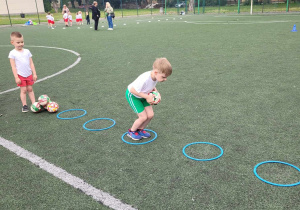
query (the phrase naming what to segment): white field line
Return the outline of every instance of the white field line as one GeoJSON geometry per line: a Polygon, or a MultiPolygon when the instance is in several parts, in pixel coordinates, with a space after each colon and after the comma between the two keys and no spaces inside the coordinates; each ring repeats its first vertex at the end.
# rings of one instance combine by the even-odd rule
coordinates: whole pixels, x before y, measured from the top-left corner
{"type": "Polygon", "coordinates": [[[116,210],[137,210],[129,205],[123,203],[109,194],[92,186],[81,179],[69,173],[61,168],[54,165],[48,162],[42,158],[26,150],[12,142],[3,138],[0,135],[0,145],[14,153],[20,157],[30,161],[30,162],[56,177],[61,180],[77,189],[79,189],[87,195],[91,196],[95,200],[101,203],[106,206],[116,210]]]}
{"type": "Polygon", "coordinates": [[[193,24],[240,24],[244,25],[249,24],[262,24],[277,23],[281,23],[290,22],[288,21],[185,21],[186,23],[193,24]]]}
{"type": "MultiPolygon", "coordinates": [[[[78,57],[74,63],[64,69],[49,76],[47,76],[41,79],[39,79],[34,83],[37,83],[53,77],[58,75],[70,69],[79,63],[81,59],[80,54],[74,51],[67,49],[54,47],[42,46],[27,46],[30,47],[35,47],[46,48],[50,48],[55,49],[62,50],[70,52],[74,54],[78,57]]],[[[9,89],[5,91],[0,92],[0,95],[5,93],[13,91],[19,89],[19,87],[17,87],[15,88],[9,89]]],[[[7,47],[11,45],[9,45],[0,45],[0,47],[7,47]]]]}
{"type": "MultiPolygon", "coordinates": [[[[262,24],[277,23],[281,23],[292,22],[290,21],[280,21],[282,20],[274,21],[231,21],[233,20],[229,21],[203,21],[199,20],[195,21],[177,20],[171,20],[173,19],[169,17],[168,21],[162,18],[160,19],[160,23],[187,23],[192,24],[205,25],[212,24],[210,25],[217,24],[240,24],[244,25],[249,24],[262,24]]],[[[138,20],[136,21],[142,22],[146,22],[150,21],[155,23],[159,20],[147,19],[145,20],[138,20]]]]}

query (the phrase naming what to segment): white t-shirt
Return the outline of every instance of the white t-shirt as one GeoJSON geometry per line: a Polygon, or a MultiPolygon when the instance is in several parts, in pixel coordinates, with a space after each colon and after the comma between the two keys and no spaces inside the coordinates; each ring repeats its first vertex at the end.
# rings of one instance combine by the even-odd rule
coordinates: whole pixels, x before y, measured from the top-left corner
{"type": "Polygon", "coordinates": [[[51,15],[50,20],[54,21],[54,17],[52,16],[51,15]]]}
{"type": "Polygon", "coordinates": [[[49,20],[51,20],[51,15],[47,15],[46,18],[49,20]]]}
{"type": "Polygon", "coordinates": [[[72,20],[72,15],[68,15],[68,19],[71,20],[72,20]]]}
{"type": "Polygon", "coordinates": [[[63,19],[67,19],[68,18],[68,14],[66,13],[64,13],[63,18],[63,19]]]}
{"type": "Polygon", "coordinates": [[[82,15],[80,14],[78,14],[78,19],[82,19],[82,15]]]}
{"type": "Polygon", "coordinates": [[[23,77],[27,77],[31,75],[32,75],[32,71],[30,67],[30,59],[32,56],[32,55],[28,49],[24,49],[23,47],[23,49],[21,52],[14,49],[11,51],[10,52],[8,58],[14,59],[15,61],[17,72],[17,74],[23,77]]]}
{"type": "MultiPolygon", "coordinates": [[[[148,94],[149,93],[154,89],[158,81],[153,81],[151,77],[151,71],[149,71],[142,74],[135,80],[130,84],[129,83],[128,88],[129,92],[132,87],[139,93],[141,92],[144,93],[148,94]]],[[[137,96],[133,94],[135,97],[140,98],[142,97],[137,96]]]]}
{"type": "Polygon", "coordinates": [[[76,14],[76,19],[80,19],[78,14],[77,16],[76,14]]]}

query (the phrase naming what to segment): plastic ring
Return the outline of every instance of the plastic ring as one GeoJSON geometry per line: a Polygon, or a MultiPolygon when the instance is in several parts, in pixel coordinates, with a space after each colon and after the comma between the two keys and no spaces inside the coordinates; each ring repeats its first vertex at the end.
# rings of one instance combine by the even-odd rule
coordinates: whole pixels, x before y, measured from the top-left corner
{"type": "Polygon", "coordinates": [[[256,177],[262,181],[271,185],[279,186],[284,187],[288,187],[295,186],[300,184],[300,181],[296,183],[290,184],[279,184],[270,182],[262,178],[258,175],[256,171],[259,166],[266,163],[277,163],[284,164],[290,166],[294,168],[300,172],[300,169],[297,167],[289,163],[278,161],[265,161],[260,163],[255,166],[253,171],[256,177]]]}
{"type": "Polygon", "coordinates": [[[223,149],[218,145],[213,143],[207,142],[195,142],[193,143],[187,144],[183,149],[182,151],[185,156],[190,159],[198,161],[209,161],[214,160],[220,158],[223,154],[223,149]],[[212,145],[220,149],[221,153],[216,157],[208,159],[200,159],[194,158],[190,156],[185,153],[185,149],[189,146],[193,145],[195,144],[207,144],[212,145]]]}
{"type": "Polygon", "coordinates": [[[155,134],[154,138],[146,142],[137,143],[129,142],[124,139],[124,136],[128,133],[126,132],[124,133],[121,138],[123,142],[124,142],[128,144],[135,145],[143,145],[149,143],[153,141],[157,138],[157,133],[155,131],[148,129],[144,129],[145,131],[149,131],[155,134]]]}
{"type": "Polygon", "coordinates": [[[97,119],[93,119],[88,121],[83,124],[83,128],[89,131],[99,131],[106,130],[114,126],[116,123],[113,119],[107,118],[95,118],[97,119]],[[87,124],[93,121],[97,121],[95,120],[109,120],[113,122],[114,123],[110,126],[105,128],[97,129],[92,129],[86,128],[86,124],[87,124]]]}
{"type": "Polygon", "coordinates": [[[83,109],[68,109],[70,110],[66,110],[61,112],[57,114],[57,118],[62,120],[66,120],[75,119],[85,116],[87,113],[87,111],[83,109]],[[82,111],[85,113],[81,115],[76,117],[70,118],[63,118],[58,116],[61,114],[66,112],[70,112],[68,111],[82,111]]]}

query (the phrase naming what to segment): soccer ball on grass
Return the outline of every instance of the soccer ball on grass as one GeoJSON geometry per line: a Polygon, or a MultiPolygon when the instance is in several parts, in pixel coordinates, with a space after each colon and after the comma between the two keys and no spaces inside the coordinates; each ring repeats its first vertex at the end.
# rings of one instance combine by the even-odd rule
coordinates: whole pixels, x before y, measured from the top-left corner
{"type": "Polygon", "coordinates": [[[30,109],[31,107],[31,111],[36,113],[41,111],[41,107],[39,102],[35,102],[31,105],[30,109]]]}
{"type": "Polygon", "coordinates": [[[39,102],[41,106],[45,106],[46,105],[50,102],[50,98],[46,95],[44,95],[46,94],[42,95],[38,98],[38,102],[39,102]]]}
{"type": "Polygon", "coordinates": [[[53,114],[53,112],[57,112],[59,108],[59,106],[56,102],[50,101],[47,106],[47,108],[48,112],[52,112],[53,114]]]}

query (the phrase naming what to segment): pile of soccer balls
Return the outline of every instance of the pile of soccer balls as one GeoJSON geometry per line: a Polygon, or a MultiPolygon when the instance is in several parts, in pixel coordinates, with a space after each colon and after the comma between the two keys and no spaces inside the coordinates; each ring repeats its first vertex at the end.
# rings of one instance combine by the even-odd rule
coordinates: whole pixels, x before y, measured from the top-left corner
{"type": "Polygon", "coordinates": [[[31,111],[36,113],[41,111],[43,109],[53,113],[53,112],[57,112],[59,107],[57,103],[49,100],[51,99],[46,95],[42,95],[38,98],[38,102],[33,103],[31,106],[31,111]]]}

